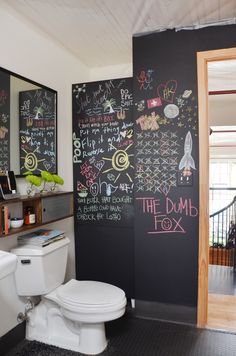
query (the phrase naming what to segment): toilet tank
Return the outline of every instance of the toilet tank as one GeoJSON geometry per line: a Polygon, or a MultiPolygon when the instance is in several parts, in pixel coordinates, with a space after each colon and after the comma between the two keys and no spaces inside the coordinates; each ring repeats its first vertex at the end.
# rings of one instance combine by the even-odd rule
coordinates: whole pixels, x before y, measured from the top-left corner
{"type": "Polygon", "coordinates": [[[54,242],[45,247],[29,245],[21,246],[14,249],[11,252],[18,256],[15,274],[16,288],[19,296],[34,296],[47,294],[63,283],[65,276],[68,252],[69,238],[65,238],[54,242]]]}

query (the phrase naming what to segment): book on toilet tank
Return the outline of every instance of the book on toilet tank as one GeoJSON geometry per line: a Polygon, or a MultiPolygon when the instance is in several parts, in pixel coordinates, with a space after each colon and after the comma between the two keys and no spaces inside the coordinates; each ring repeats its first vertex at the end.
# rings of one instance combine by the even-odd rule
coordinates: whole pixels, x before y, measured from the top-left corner
{"type": "Polygon", "coordinates": [[[60,230],[42,229],[40,229],[35,231],[19,236],[18,236],[17,240],[19,245],[23,245],[28,244],[32,245],[45,246],[45,245],[58,240],[65,237],[64,232],[60,230]]]}

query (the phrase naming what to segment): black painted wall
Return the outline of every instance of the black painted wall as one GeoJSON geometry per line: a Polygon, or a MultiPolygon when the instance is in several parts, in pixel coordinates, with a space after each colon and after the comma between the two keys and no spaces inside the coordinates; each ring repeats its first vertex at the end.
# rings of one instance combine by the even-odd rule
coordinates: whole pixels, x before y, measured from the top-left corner
{"type": "Polygon", "coordinates": [[[134,208],[133,200],[134,160],[134,150],[132,110],[133,99],[132,92],[132,78],[122,78],[103,81],[76,84],[72,86],[73,100],[73,149],[75,225],[76,271],[77,279],[91,279],[113,284],[123,289],[128,297],[134,297],[134,236],[133,232],[134,208]]]}
{"type": "MultiPolygon", "coordinates": [[[[198,196],[199,192],[198,181],[198,132],[196,55],[197,51],[234,47],[236,43],[236,26],[226,26],[210,27],[197,30],[184,30],[177,32],[170,30],[133,38],[134,78],[134,98],[135,144],[135,273],[135,298],[139,300],[172,305],[190,307],[194,311],[189,321],[195,323],[196,319],[198,272],[198,196]]],[[[170,313],[166,312],[167,319],[173,319],[170,313]]],[[[178,315],[179,321],[185,319],[178,315]]],[[[151,302],[147,309],[151,308],[151,302]]]]}
{"type": "MultiPolygon", "coordinates": [[[[137,313],[144,316],[185,322],[196,323],[198,268],[198,215],[199,211],[198,200],[199,189],[198,174],[199,169],[198,156],[198,113],[196,56],[197,51],[234,47],[236,40],[236,25],[228,26],[210,27],[197,30],[176,32],[171,30],[133,38],[133,54],[134,62],[133,93],[134,102],[133,117],[134,143],[135,147],[134,156],[134,201],[135,209],[134,224],[121,222],[105,223],[75,221],[76,270],[78,279],[93,279],[115,284],[124,289],[128,297],[135,297],[137,313]]],[[[73,111],[74,125],[73,148],[76,155],[74,171],[74,189],[76,198],[81,185],[81,180],[77,155],[80,154],[78,124],[80,117],[73,111]]],[[[86,99],[79,102],[93,110],[92,102],[86,99]]],[[[80,201],[76,208],[79,212],[84,211],[80,201]]],[[[89,164],[95,164],[92,158],[89,164]]],[[[84,87],[77,87],[81,91],[84,87]]],[[[103,84],[98,82],[93,85],[103,84]]]]}

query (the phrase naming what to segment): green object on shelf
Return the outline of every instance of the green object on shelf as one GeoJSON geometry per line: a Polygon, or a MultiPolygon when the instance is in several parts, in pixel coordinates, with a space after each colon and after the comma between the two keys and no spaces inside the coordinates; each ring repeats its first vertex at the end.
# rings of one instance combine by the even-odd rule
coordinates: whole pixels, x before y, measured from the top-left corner
{"type": "Polygon", "coordinates": [[[42,181],[41,177],[35,175],[34,176],[32,172],[27,172],[24,174],[25,176],[26,181],[30,184],[28,188],[27,186],[27,195],[32,195],[34,192],[34,186],[37,187],[39,187],[41,185],[42,181]]]}
{"type": "Polygon", "coordinates": [[[44,182],[45,181],[46,183],[53,182],[53,175],[47,171],[41,171],[41,176],[44,182]]]}
{"type": "Polygon", "coordinates": [[[56,174],[54,174],[52,175],[54,184],[53,185],[51,188],[51,191],[54,191],[57,185],[63,185],[64,183],[64,179],[58,175],[56,174]]]}
{"type": "Polygon", "coordinates": [[[46,185],[47,183],[51,183],[53,184],[50,189],[52,191],[54,191],[57,185],[63,185],[64,183],[64,182],[63,178],[56,174],[52,174],[46,171],[41,171],[41,177],[43,182],[43,186],[41,190],[41,192],[47,191],[46,190],[46,185]]]}
{"type": "Polygon", "coordinates": [[[41,190],[40,189],[40,193],[46,192],[47,191],[46,187],[46,183],[50,183],[53,182],[53,178],[52,174],[47,171],[41,171],[41,177],[43,182],[43,186],[41,190]]]}

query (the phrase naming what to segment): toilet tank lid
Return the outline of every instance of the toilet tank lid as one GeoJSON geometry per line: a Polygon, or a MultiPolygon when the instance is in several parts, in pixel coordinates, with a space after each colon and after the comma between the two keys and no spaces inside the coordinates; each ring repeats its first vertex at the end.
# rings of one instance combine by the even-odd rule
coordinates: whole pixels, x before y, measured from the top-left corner
{"type": "Polygon", "coordinates": [[[69,244],[70,240],[66,237],[65,238],[52,242],[46,246],[42,247],[43,246],[31,245],[25,245],[19,246],[11,250],[12,253],[18,256],[43,256],[48,254],[56,250],[69,244]]]}
{"type": "Polygon", "coordinates": [[[17,258],[14,254],[4,251],[0,251],[0,280],[8,276],[9,274],[14,272],[15,268],[16,268],[17,258]]]}

